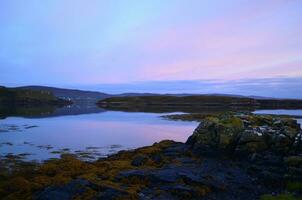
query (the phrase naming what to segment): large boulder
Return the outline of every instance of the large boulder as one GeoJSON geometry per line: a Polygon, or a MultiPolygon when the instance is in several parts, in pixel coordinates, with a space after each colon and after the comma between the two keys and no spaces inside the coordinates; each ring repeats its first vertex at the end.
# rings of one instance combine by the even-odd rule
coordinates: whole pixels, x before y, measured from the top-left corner
{"type": "Polygon", "coordinates": [[[243,155],[243,156],[266,152],[283,155],[294,154],[298,151],[301,152],[301,128],[295,119],[268,116],[246,115],[233,115],[227,114],[214,117],[208,117],[203,120],[195,130],[192,136],[189,137],[186,143],[192,148],[202,153],[208,153],[231,156],[236,155],[243,155]]]}

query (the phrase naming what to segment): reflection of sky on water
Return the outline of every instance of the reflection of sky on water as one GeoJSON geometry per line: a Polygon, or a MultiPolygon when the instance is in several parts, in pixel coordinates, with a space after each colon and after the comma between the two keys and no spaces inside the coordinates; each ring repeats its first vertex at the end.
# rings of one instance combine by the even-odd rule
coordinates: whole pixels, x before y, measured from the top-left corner
{"type": "Polygon", "coordinates": [[[31,153],[36,154],[29,158],[37,159],[57,156],[48,152],[64,148],[69,148],[72,150],[83,150],[87,147],[101,147],[100,152],[106,154],[114,150],[118,150],[139,147],[152,144],[165,139],[170,139],[184,142],[192,133],[197,124],[196,122],[191,122],[169,121],[158,117],[162,114],[139,113],[107,112],[104,113],[70,116],[66,116],[47,118],[31,119],[15,117],[10,117],[4,120],[1,120],[1,124],[13,124],[21,127],[25,125],[37,125],[38,127],[27,129],[22,129],[22,132],[13,132],[1,133],[0,143],[7,142],[13,143],[13,145],[3,145],[0,149],[0,153],[31,153]],[[53,149],[47,150],[44,148],[36,148],[40,145],[51,145],[53,149]],[[122,145],[122,148],[113,149],[108,147],[115,144],[122,145]],[[30,144],[23,144],[25,142],[30,144]]]}
{"type": "MultiPolygon", "coordinates": [[[[15,125],[18,129],[0,133],[0,144],[7,142],[9,143],[0,145],[0,154],[15,153],[13,154],[28,153],[35,154],[27,157],[30,159],[46,159],[52,157],[58,157],[58,154],[51,154],[50,152],[59,150],[64,148],[68,148],[72,151],[83,150],[87,147],[100,147],[99,153],[104,154],[112,153],[119,150],[139,147],[149,145],[162,140],[169,139],[177,141],[185,142],[192,133],[198,123],[196,122],[186,122],[165,120],[159,117],[163,114],[143,113],[117,112],[110,111],[101,113],[78,115],[74,115],[45,118],[32,118],[10,117],[0,121],[0,127],[10,126],[15,125]],[[110,145],[122,145],[113,149],[110,145]],[[49,145],[54,148],[47,150],[46,145],[49,145]],[[39,126],[26,129],[25,127],[35,126],[39,126]],[[9,145],[10,142],[14,145],[9,145]]],[[[284,114],[302,116],[302,110],[262,110],[254,112],[261,114],[284,114]]],[[[302,124],[302,119],[298,119],[299,123],[302,124]]]]}

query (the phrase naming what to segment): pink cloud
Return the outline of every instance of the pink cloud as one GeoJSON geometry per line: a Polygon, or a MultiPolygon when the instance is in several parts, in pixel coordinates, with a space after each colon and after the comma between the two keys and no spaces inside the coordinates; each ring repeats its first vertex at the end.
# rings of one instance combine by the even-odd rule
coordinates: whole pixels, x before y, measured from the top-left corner
{"type": "Polygon", "coordinates": [[[244,14],[240,12],[232,15],[227,18],[222,17],[205,23],[185,25],[181,27],[174,27],[159,31],[157,35],[145,42],[144,47],[144,51],[147,55],[145,65],[139,69],[141,79],[163,80],[162,79],[172,80],[179,79],[203,79],[207,78],[228,79],[259,77],[271,77],[276,75],[293,76],[301,74],[299,67],[302,61],[302,49],[297,46],[302,45],[302,40],[299,34],[302,29],[298,27],[289,31],[284,27],[278,27],[280,24],[264,20],[275,11],[279,9],[284,5],[279,0],[277,5],[272,8],[265,7],[255,12],[248,12],[244,14]],[[158,55],[158,59],[147,60],[150,54],[154,54],[158,55]],[[253,23],[249,24],[250,21],[254,21],[253,23]],[[287,67],[292,65],[296,67],[287,67]]]}

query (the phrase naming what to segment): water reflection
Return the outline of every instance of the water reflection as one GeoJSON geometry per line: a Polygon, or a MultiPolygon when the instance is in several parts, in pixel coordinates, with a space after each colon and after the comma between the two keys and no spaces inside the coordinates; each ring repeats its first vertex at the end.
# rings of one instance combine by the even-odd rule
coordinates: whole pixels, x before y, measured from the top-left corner
{"type": "Polygon", "coordinates": [[[11,106],[13,105],[7,106],[0,106],[0,119],[5,119],[6,117],[10,117],[14,116],[30,118],[54,117],[56,116],[75,115],[106,112],[105,111],[105,110],[96,106],[97,105],[91,104],[74,104],[68,106],[62,107],[50,106],[11,106]]]}
{"type": "Polygon", "coordinates": [[[133,113],[115,112],[112,111],[108,112],[82,115],[64,116],[48,118],[31,118],[9,117],[1,121],[1,124],[13,124],[18,127],[24,127],[24,125],[37,126],[34,128],[24,129],[20,132],[5,132],[1,133],[0,143],[2,143],[0,150],[1,155],[9,153],[19,154],[22,153],[29,153],[34,154],[27,157],[30,159],[46,159],[52,157],[57,157],[58,155],[50,153],[52,152],[67,148],[73,151],[85,150],[88,147],[97,147],[101,150],[99,152],[105,155],[119,150],[139,147],[152,144],[165,139],[170,139],[184,142],[197,126],[197,122],[177,122],[165,120],[159,117],[161,114],[143,113],[133,113]],[[13,145],[2,144],[4,143],[9,143],[13,145]],[[112,148],[113,145],[118,148],[112,148]]]}
{"type": "MultiPolygon", "coordinates": [[[[160,117],[164,111],[171,111],[169,110],[156,110],[145,112],[133,112],[107,111],[90,104],[86,105],[75,105],[63,108],[45,107],[38,107],[0,108],[0,115],[3,119],[0,122],[0,157],[9,153],[18,154],[28,154],[27,159],[33,159],[42,160],[50,158],[58,157],[60,153],[75,152],[87,157],[87,152],[91,152],[95,158],[107,155],[123,149],[135,148],[148,145],[167,139],[178,141],[185,142],[198,124],[197,122],[187,122],[166,120],[160,117]]],[[[302,110],[261,110],[254,113],[265,114],[282,114],[302,116],[302,110]]],[[[209,109],[198,110],[198,112],[207,113],[212,113],[223,112],[227,110],[208,108],[209,109]]],[[[297,120],[301,123],[301,119],[297,120]]]]}
{"type": "Polygon", "coordinates": [[[7,105],[3,106],[0,106],[0,119],[5,119],[5,118],[10,116],[14,116],[31,117],[38,116],[43,117],[41,116],[46,116],[49,114],[54,112],[56,108],[57,107],[51,106],[18,106],[7,105]]]}

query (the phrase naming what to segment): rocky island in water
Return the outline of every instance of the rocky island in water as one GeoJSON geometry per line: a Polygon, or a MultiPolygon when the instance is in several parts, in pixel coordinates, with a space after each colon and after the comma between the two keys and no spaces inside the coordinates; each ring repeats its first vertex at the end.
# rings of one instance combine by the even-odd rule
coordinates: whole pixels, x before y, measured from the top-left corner
{"type": "Polygon", "coordinates": [[[48,160],[42,163],[23,161],[17,157],[9,156],[0,160],[0,198],[5,199],[24,199],[57,200],[82,199],[155,199],[248,199],[279,200],[287,199],[291,200],[301,199],[302,183],[302,152],[301,129],[296,120],[286,116],[256,115],[249,113],[228,112],[212,115],[195,115],[190,118],[188,113],[184,118],[201,121],[199,125],[185,143],[176,142],[169,140],[162,141],[149,146],[127,151],[121,151],[108,157],[93,161],[83,161],[73,154],[62,154],[61,158],[48,160]]]}

